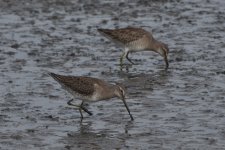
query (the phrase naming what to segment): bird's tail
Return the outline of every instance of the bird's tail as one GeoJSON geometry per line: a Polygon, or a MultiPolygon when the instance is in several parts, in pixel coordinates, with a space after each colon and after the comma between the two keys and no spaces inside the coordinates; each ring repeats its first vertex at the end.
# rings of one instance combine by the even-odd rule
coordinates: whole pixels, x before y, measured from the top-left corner
{"type": "Polygon", "coordinates": [[[99,33],[105,35],[103,36],[110,35],[111,34],[111,30],[109,29],[97,29],[99,33]]]}
{"type": "Polygon", "coordinates": [[[59,82],[60,80],[61,75],[60,75],[50,72],[47,73],[54,79],[59,82]]]}

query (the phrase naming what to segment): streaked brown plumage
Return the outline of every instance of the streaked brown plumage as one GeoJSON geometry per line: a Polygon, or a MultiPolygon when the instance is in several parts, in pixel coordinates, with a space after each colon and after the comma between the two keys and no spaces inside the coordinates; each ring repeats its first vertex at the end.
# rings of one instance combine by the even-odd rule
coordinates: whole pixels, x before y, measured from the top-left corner
{"type": "Polygon", "coordinates": [[[158,53],[165,58],[164,59],[164,60],[166,64],[166,69],[167,69],[169,65],[167,57],[168,55],[169,50],[166,44],[163,43],[154,39],[151,33],[146,31],[146,30],[140,28],[130,27],[126,27],[128,28],[112,29],[98,29],[99,32],[111,40],[121,45],[125,48],[123,53],[120,59],[120,63],[122,66],[123,60],[123,58],[126,57],[128,61],[130,61],[133,65],[133,63],[129,58],[128,56],[130,52],[147,51],[153,51],[158,53]]]}
{"type": "MultiPolygon", "coordinates": [[[[127,105],[125,99],[125,89],[121,86],[117,84],[113,85],[106,82],[102,80],[96,78],[79,76],[67,76],[50,73],[48,74],[53,77],[62,87],[74,96],[74,98],[77,98],[83,101],[79,107],[78,105],[81,116],[82,119],[83,117],[81,109],[90,114],[88,110],[87,109],[83,107],[83,102],[87,101],[92,102],[103,100],[106,100],[114,97],[118,97],[123,101],[126,108],[132,120],[133,120],[133,118],[127,105]]],[[[69,105],[73,105],[70,100],[68,103],[69,105]]]]}

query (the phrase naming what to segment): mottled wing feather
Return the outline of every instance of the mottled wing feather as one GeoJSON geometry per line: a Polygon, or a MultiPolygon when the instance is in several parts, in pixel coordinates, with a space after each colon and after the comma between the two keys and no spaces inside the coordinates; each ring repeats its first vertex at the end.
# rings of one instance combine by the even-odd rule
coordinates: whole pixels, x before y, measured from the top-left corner
{"type": "Polygon", "coordinates": [[[91,79],[88,77],[84,77],[68,76],[59,75],[52,73],[50,73],[51,76],[62,85],[82,95],[86,95],[86,96],[90,95],[94,93],[94,84],[93,79],[91,79]]]}
{"type": "Polygon", "coordinates": [[[125,28],[117,29],[98,29],[99,32],[104,34],[104,35],[108,36],[112,39],[114,40],[122,43],[125,44],[135,41],[141,38],[146,35],[151,35],[148,32],[143,29],[139,28],[129,27],[125,28]]]}

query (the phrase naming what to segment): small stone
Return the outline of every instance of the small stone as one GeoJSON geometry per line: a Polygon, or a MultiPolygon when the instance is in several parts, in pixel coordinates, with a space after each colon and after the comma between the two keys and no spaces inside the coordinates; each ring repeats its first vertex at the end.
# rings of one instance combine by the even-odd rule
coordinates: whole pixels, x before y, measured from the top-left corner
{"type": "Polygon", "coordinates": [[[16,43],[16,44],[11,45],[11,48],[15,48],[15,49],[19,48],[20,45],[16,43]]]}

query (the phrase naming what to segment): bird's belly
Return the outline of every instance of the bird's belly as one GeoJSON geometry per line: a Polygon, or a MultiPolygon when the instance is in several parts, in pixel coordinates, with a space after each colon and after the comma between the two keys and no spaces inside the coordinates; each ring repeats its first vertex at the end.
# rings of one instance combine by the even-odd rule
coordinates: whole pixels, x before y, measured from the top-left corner
{"type": "Polygon", "coordinates": [[[74,97],[83,101],[90,102],[94,102],[99,101],[105,99],[99,96],[99,95],[95,93],[91,95],[84,95],[76,93],[73,94],[74,97]]]}
{"type": "Polygon", "coordinates": [[[96,97],[93,96],[95,95],[89,95],[81,94],[77,92],[70,89],[67,89],[68,92],[73,95],[74,99],[80,100],[88,102],[92,102],[97,101],[96,97]]]}
{"type": "Polygon", "coordinates": [[[147,49],[145,47],[141,46],[128,46],[130,47],[126,47],[128,48],[130,52],[136,52],[145,51],[147,49]]]}
{"type": "Polygon", "coordinates": [[[70,89],[70,88],[62,87],[71,94],[73,95],[74,99],[76,99],[88,102],[94,102],[103,100],[111,98],[111,95],[107,96],[104,96],[100,94],[97,92],[95,92],[91,94],[81,94],[77,92],[70,89]]]}
{"type": "Polygon", "coordinates": [[[130,43],[125,46],[128,50],[129,49],[130,52],[134,52],[145,51],[147,48],[148,47],[144,44],[140,43],[138,41],[130,43]]]}

